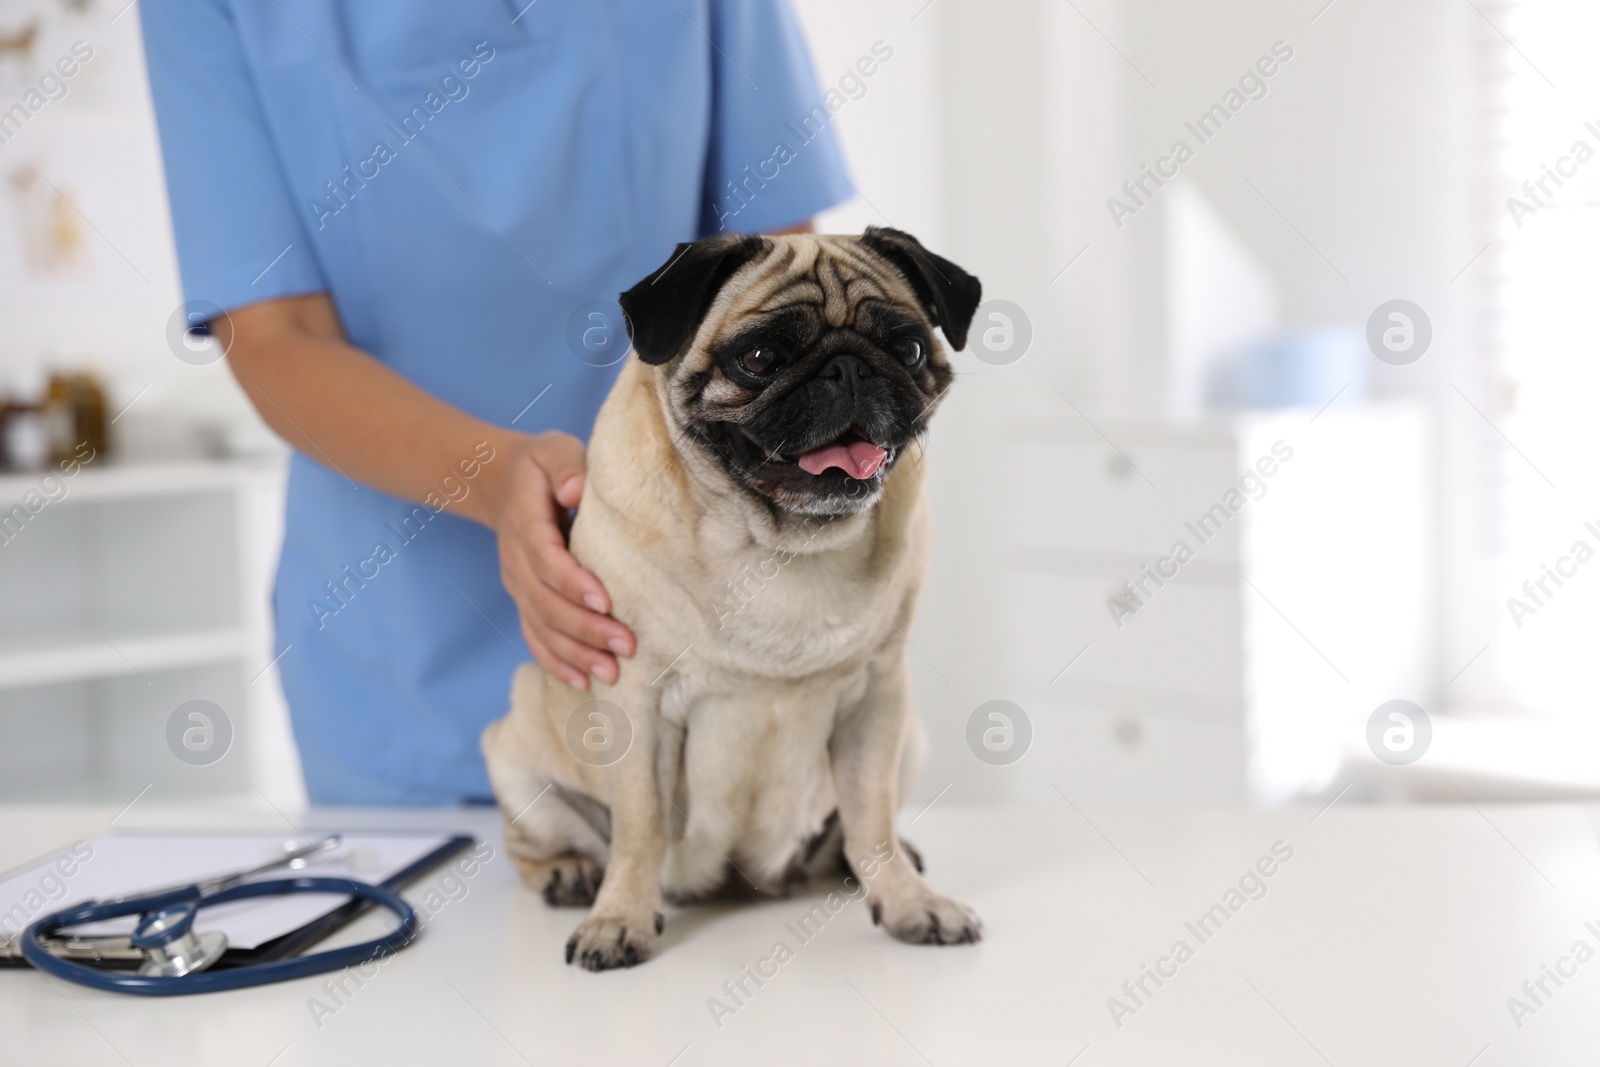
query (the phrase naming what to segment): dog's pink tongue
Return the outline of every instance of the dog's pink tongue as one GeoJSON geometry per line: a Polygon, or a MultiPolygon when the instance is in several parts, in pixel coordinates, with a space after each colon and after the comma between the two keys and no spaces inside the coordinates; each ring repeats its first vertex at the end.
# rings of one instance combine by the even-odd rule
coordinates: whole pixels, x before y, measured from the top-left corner
{"type": "Polygon", "coordinates": [[[878,471],[885,461],[887,454],[883,448],[864,440],[853,440],[846,444],[833,443],[803,454],[798,460],[799,467],[813,475],[820,475],[830,468],[838,467],[853,479],[865,480],[878,471]]]}

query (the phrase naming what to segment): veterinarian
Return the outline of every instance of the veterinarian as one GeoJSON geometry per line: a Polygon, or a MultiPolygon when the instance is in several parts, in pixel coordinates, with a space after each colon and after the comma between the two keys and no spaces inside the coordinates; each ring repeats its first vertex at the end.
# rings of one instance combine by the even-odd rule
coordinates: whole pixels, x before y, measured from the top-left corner
{"type": "Polygon", "coordinates": [[[583,490],[584,440],[628,346],[611,302],[665,260],[674,244],[730,228],[748,232],[793,229],[851,192],[797,24],[785,0],[465,0],[458,2],[333,0],[146,0],[139,4],[186,303],[174,320],[207,321],[256,410],[294,449],[274,603],[278,662],[311,799],[316,803],[451,804],[490,798],[477,738],[505,709],[512,670],[531,654],[544,671],[577,685],[614,676],[635,638],[610,612],[606,590],[567,553],[560,524],[583,490]],[[782,144],[783,166],[758,172],[782,144]]]}

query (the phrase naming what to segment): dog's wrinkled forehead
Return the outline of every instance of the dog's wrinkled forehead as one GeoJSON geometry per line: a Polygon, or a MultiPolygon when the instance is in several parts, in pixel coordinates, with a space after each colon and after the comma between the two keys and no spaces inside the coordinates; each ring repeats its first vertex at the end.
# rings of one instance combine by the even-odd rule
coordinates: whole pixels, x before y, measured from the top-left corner
{"type": "MultiPolygon", "coordinates": [[[[734,330],[742,317],[779,312],[787,308],[808,309],[826,328],[850,329],[866,308],[893,306],[924,317],[927,324],[941,328],[952,347],[961,349],[982,291],[979,281],[951,262],[925,249],[913,236],[894,230],[870,226],[861,237],[805,234],[775,238],[729,235],[681,245],[662,268],[620,296],[636,354],[647,363],[662,364],[688,352],[704,363],[705,346],[691,343],[734,330]]],[[[693,372],[697,367],[683,366],[677,373],[693,372]]]]}
{"type": "Polygon", "coordinates": [[[785,241],[745,267],[715,299],[701,325],[702,335],[724,333],[738,328],[741,319],[799,308],[811,311],[825,328],[843,329],[855,326],[862,308],[868,304],[893,304],[914,312],[921,309],[912,286],[886,260],[864,248],[855,238],[803,235],[785,241]]]}

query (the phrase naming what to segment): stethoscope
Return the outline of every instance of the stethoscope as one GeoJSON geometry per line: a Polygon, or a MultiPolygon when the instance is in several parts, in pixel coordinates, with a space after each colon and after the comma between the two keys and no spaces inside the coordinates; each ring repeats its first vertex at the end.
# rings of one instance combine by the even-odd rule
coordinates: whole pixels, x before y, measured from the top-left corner
{"type": "Polygon", "coordinates": [[[299,877],[265,881],[247,881],[255,875],[290,864],[339,844],[339,834],[296,848],[261,866],[196,883],[78,904],[36,920],[21,935],[21,952],[28,963],[47,974],[95,989],[149,996],[180,995],[245,988],[321,973],[384,958],[409,945],[419,929],[416,912],[402,897],[385,887],[341,877],[299,877]],[[249,899],[296,893],[338,894],[382,906],[400,918],[397,927],[383,937],[340,948],[258,964],[210,970],[227,948],[226,935],[218,931],[198,932],[193,927],[201,908],[249,899]],[[131,935],[102,937],[62,935],[64,929],[131,915],[141,916],[131,935]],[[80,961],[140,961],[135,972],[94,967],[80,961]]]}

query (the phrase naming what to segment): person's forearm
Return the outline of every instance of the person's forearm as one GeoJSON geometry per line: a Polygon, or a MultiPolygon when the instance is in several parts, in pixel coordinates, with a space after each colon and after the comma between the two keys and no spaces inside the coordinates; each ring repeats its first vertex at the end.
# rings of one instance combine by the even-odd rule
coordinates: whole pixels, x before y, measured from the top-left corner
{"type": "MultiPolygon", "coordinates": [[[[496,525],[515,469],[514,456],[534,442],[536,437],[485,422],[425,392],[346,340],[331,299],[325,292],[272,300],[236,309],[211,321],[237,379],[268,426],[304,454],[350,480],[399,497],[448,509],[492,527],[496,525]]],[[[812,224],[803,222],[776,233],[808,232],[812,224]]]]}
{"type": "Polygon", "coordinates": [[[526,435],[484,422],[432,396],[344,340],[326,298],[300,298],[242,309],[217,325],[234,374],[267,424],[302,453],[351,480],[415,502],[441,506],[490,526],[494,523],[514,452],[530,438],[526,435]]]}

